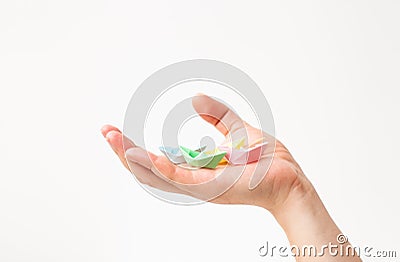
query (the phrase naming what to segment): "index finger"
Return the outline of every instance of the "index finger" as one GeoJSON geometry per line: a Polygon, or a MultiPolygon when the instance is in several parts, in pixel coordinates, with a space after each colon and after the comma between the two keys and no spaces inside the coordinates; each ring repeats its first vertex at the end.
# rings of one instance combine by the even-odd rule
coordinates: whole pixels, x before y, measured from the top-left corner
{"type": "Polygon", "coordinates": [[[214,170],[206,169],[200,169],[192,170],[183,168],[175,165],[170,162],[166,157],[153,154],[139,147],[135,146],[136,147],[131,148],[126,151],[126,158],[130,161],[141,165],[151,170],[155,173],[164,177],[162,178],[165,179],[170,180],[181,184],[188,185],[200,184],[211,180],[216,177],[216,172],[214,170]]]}

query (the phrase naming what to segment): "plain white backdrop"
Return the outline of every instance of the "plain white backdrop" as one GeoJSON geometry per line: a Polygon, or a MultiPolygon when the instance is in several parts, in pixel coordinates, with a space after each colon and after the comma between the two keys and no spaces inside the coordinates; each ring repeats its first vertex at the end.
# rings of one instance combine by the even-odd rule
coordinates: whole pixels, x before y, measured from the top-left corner
{"type": "MultiPolygon", "coordinates": [[[[271,106],[275,119],[277,136],[291,151],[315,186],[334,219],[353,244],[358,246],[369,245],[381,250],[397,250],[400,257],[399,162],[400,62],[400,1],[179,1],[73,0],[69,1],[21,0],[0,0],[0,262],[41,261],[267,261],[258,255],[258,248],[267,241],[279,245],[287,244],[285,236],[270,214],[260,208],[241,206],[223,206],[208,204],[190,207],[174,206],[160,201],[147,194],[117,160],[99,132],[102,124],[109,123],[122,127],[125,109],[136,87],[153,72],[169,64],[187,59],[204,58],[220,60],[236,66],[249,74],[261,87],[271,106]]],[[[382,258],[369,261],[388,261],[382,258]]]]}

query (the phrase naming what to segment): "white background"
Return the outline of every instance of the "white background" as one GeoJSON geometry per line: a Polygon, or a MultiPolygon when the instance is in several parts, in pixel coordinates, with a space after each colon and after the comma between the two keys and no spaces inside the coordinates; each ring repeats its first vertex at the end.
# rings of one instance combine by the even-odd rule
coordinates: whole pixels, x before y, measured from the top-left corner
{"type": "Polygon", "coordinates": [[[242,261],[267,261],[258,256],[258,248],[267,241],[277,245],[286,245],[285,235],[267,211],[253,207],[206,205],[190,207],[175,206],[159,201],[145,192],[119,163],[98,131],[104,122],[122,126],[125,109],[136,87],[153,72],[171,63],[194,58],[210,58],[233,64],[248,73],[261,87],[271,106],[275,118],[277,136],[291,151],[317,189],[332,216],[354,245],[369,245],[382,250],[397,250],[400,256],[399,168],[400,128],[399,122],[400,54],[400,1],[394,1],[109,1],[72,0],[68,1],[22,0],[0,0],[0,261],[242,261]]]}

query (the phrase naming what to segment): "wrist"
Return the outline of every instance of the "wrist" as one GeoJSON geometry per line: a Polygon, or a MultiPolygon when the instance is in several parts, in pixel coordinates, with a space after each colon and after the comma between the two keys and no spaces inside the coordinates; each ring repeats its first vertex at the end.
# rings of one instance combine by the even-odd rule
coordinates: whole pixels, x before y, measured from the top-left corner
{"type": "Polygon", "coordinates": [[[316,239],[316,237],[330,241],[340,233],[340,231],[329,214],[317,193],[313,187],[306,191],[293,192],[288,198],[286,202],[278,209],[272,213],[287,235],[289,240],[296,239],[299,235],[306,236],[305,239],[316,239]]]}
{"type": "Polygon", "coordinates": [[[336,238],[340,231],[326,209],[312,184],[304,177],[304,181],[300,183],[292,189],[285,201],[280,206],[270,210],[277,221],[282,227],[291,243],[294,244],[304,245],[308,244],[321,245],[331,242],[335,242],[336,238]]]}

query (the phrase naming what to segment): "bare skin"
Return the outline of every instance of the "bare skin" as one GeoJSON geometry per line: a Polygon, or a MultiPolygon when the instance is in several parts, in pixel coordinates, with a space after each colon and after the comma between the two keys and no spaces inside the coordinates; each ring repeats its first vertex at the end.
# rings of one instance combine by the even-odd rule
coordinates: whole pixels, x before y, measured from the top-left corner
{"type": "MultiPolygon", "coordinates": [[[[285,232],[291,245],[301,246],[306,245],[313,245],[319,249],[329,243],[338,244],[336,238],[341,232],[330,216],[314,188],[290,153],[283,144],[262,131],[251,126],[244,121],[226,106],[205,95],[199,95],[193,98],[193,107],[204,120],[213,125],[225,136],[239,132],[247,131],[249,139],[249,144],[262,138],[276,142],[275,152],[267,149],[258,163],[251,163],[247,165],[241,177],[229,190],[215,198],[209,199],[207,188],[195,189],[190,185],[203,183],[211,180],[220,174],[218,169],[201,169],[193,171],[179,167],[173,164],[164,156],[157,156],[135,145],[133,141],[129,141],[125,151],[123,145],[123,136],[120,130],[110,125],[105,125],[101,130],[103,135],[119,158],[122,164],[135,175],[140,182],[165,191],[189,195],[215,203],[224,204],[245,204],[259,206],[271,212],[285,232]],[[267,172],[260,184],[254,190],[249,190],[249,181],[254,172],[267,172]],[[268,165],[273,158],[269,170],[268,165]],[[261,167],[265,166],[264,171],[261,167]]],[[[295,261],[362,261],[358,256],[332,256],[326,251],[324,256],[297,256],[295,261]]],[[[228,165],[227,172],[235,172],[238,168],[228,165]]],[[[351,244],[347,243],[342,245],[345,247],[351,244]]]]}

